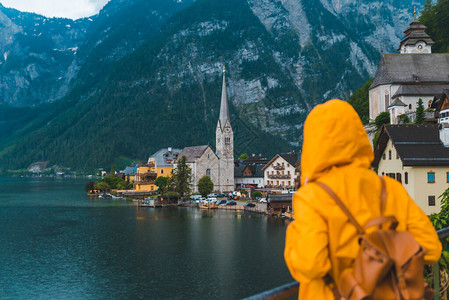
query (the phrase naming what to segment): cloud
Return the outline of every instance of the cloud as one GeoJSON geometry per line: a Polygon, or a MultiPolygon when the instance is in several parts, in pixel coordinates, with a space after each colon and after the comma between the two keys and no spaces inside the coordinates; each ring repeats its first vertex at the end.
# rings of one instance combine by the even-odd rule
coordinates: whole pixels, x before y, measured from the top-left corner
{"type": "Polygon", "coordinates": [[[38,0],[40,1],[32,0],[0,0],[1,3],[6,7],[11,7],[26,12],[32,12],[49,17],[62,17],[74,19],[91,16],[98,13],[99,11],[109,0],[38,0]]]}

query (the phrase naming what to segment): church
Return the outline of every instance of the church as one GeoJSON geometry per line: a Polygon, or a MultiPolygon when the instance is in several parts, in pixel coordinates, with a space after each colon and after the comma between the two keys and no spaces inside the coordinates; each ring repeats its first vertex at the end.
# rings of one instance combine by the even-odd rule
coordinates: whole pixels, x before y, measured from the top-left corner
{"type": "Polygon", "coordinates": [[[230,192],[234,190],[234,142],[233,131],[229,111],[226,83],[225,69],[223,67],[223,81],[219,116],[216,129],[216,149],[215,153],[209,145],[194,146],[184,148],[178,157],[185,156],[188,164],[192,171],[192,188],[193,192],[198,192],[198,180],[205,175],[209,176],[214,184],[214,191],[221,192],[230,192]]]}
{"type": "Polygon", "coordinates": [[[406,36],[401,42],[398,49],[399,53],[393,54],[382,54],[379,64],[372,83],[369,89],[369,117],[373,120],[382,112],[389,111],[392,124],[397,124],[399,114],[404,114],[408,116],[410,121],[414,121],[414,115],[419,99],[422,99],[424,108],[429,108],[435,95],[442,94],[442,91],[449,88],[449,54],[443,53],[432,53],[432,46],[434,42],[430,36],[425,32],[426,27],[417,20],[415,11],[415,16],[408,29],[404,32],[406,36]]]}

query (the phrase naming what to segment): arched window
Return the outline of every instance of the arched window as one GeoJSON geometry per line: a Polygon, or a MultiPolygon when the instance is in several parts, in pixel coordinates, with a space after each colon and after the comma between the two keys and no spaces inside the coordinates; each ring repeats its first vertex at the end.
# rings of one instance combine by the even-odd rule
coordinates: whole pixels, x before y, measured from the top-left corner
{"type": "Polygon", "coordinates": [[[412,110],[412,104],[409,104],[409,110],[412,110]]]}
{"type": "Polygon", "coordinates": [[[211,171],[212,170],[208,169],[206,171],[206,176],[210,176],[209,177],[211,176],[211,171]]]}

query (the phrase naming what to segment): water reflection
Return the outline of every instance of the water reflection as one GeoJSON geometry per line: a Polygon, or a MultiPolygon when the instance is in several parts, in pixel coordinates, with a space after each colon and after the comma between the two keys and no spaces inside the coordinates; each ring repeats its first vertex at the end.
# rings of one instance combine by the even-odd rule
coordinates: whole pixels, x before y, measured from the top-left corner
{"type": "Polygon", "coordinates": [[[70,299],[127,298],[161,298],[165,299],[182,298],[238,299],[292,281],[283,261],[283,252],[286,224],[283,220],[275,220],[259,214],[241,212],[200,210],[193,208],[140,208],[129,203],[112,200],[95,200],[85,197],[83,181],[20,180],[16,181],[0,180],[0,280],[2,284],[0,298],[66,298],[70,299]]]}

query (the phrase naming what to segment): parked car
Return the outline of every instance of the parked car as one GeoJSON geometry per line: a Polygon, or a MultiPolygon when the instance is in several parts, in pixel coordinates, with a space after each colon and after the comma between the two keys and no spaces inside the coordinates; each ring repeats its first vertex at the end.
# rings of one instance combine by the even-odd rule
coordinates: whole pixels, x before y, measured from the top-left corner
{"type": "Polygon", "coordinates": [[[261,203],[267,203],[267,199],[266,198],[262,198],[258,201],[261,203]]]}
{"type": "Polygon", "coordinates": [[[238,204],[234,201],[228,201],[228,203],[227,201],[225,205],[229,205],[229,206],[238,204]]]}
{"type": "Polygon", "coordinates": [[[256,205],[256,204],[249,202],[244,205],[246,207],[255,207],[256,205]]]}
{"type": "Polygon", "coordinates": [[[217,202],[217,198],[213,197],[208,197],[208,201],[212,203],[213,203],[217,202]]]}
{"type": "Polygon", "coordinates": [[[218,205],[226,204],[227,202],[227,200],[220,200],[217,202],[217,206],[218,205]]]}

